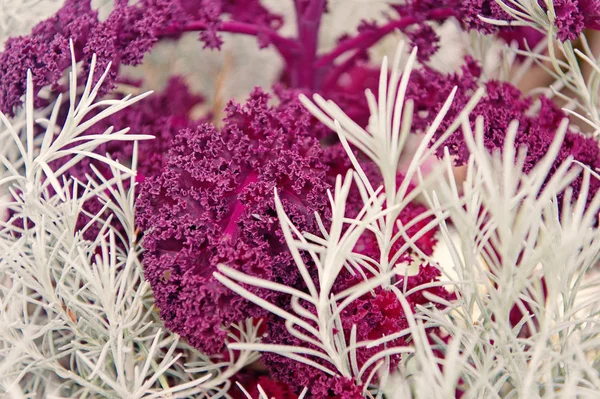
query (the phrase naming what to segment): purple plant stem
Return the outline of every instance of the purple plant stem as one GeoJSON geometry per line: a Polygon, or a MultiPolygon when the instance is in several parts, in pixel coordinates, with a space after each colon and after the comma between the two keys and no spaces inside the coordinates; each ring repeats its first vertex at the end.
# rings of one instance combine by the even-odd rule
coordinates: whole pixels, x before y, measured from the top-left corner
{"type": "MultiPolygon", "coordinates": [[[[369,31],[362,33],[351,39],[346,40],[341,43],[335,49],[319,58],[315,65],[319,68],[326,66],[332,63],[341,55],[352,49],[357,48],[360,50],[364,50],[370,47],[386,35],[396,29],[403,29],[411,25],[423,21],[413,16],[408,16],[390,22],[374,31],[369,31]]],[[[448,8],[442,8],[431,11],[427,15],[425,20],[443,20],[455,15],[455,10],[448,8]]]]}
{"type": "Polygon", "coordinates": [[[325,4],[325,0],[311,0],[304,10],[301,10],[299,2],[295,1],[298,30],[298,42],[302,48],[302,53],[295,62],[292,69],[291,80],[291,85],[295,87],[300,87],[313,88],[315,81],[314,77],[316,71],[315,64],[318,48],[318,39],[319,29],[325,4]]]}
{"type": "MultiPolygon", "coordinates": [[[[387,23],[376,31],[372,32],[366,32],[344,42],[328,54],[320,58],[315,65],[318,67],[324,67],[335,60],[340,55],[353,48],[357,48],[353,55],[339,65],[334,68],[328,73],[320,87],[324,89],[331,88],[339,79],[341,75],[349,70],[363,53],[367,49],[371,47],[386,35],[396,29],[403,29],[411,25],[421,21],[411,16],[387,23]]],[[[434,10],[428,14],[427,20],[442,20],[454,15],[454,11],[451,9],[442,9],[434,10]]]]}
{"type": "MultiPolygon", "coordinates": [[[[221,32],[236,33],[253,36],[265,35],[268,36],[272,43],[277,49],[285,60],[289,61],[293,54],[301,51],[300,45],[296,40],[283,37],[273,30],[247,23],[234,21],[227,21],[219,24],[217,30],[221,32]]],[[[158,37],[163,37],[174,36],[184,32],[200,31],[208,29],[207,25],[204,22],[194,21],[181,26],[171,26],[158,33],[158,37]]]]}
{"type": "MultiPolygon", "coordinates": [[[[325,0],[312,0],[303,8],[300,1],[294,0],[296,10],[298,29],[298,38],[287,38],[280,35],[274,30],[248,23],[233,21],[221,22],[216,29],[221,32],[235,33],[255,36],[266,35],[278,51],[290,69],[290,86],[313,89],[330,87],[336,83],[340,76],[351,68],[364,51],[372,46],[385,36],[396,29],[404,29],[413,24],[426,20],[443,20],[455,15],[455,10],[448,8],[443,8],[432,10],[423,18],[408,16],[392,21],[373,31],[369,31],[359,34],[353,38],[344,41],[329,53],[317,58],[319,28],[323,13],[325,0]],[[341,64],[333,68],[325,77],[322,84],[317,83],[319,71],[323,72],[341,55],[353,49],[357,51],[341,64]]],[[[204,22],[195,21],[179,26],[174,25],[166,28],[159,33],[159,37],[175,36],[184,32],[201,31],[209,28],[204,22]]]]}

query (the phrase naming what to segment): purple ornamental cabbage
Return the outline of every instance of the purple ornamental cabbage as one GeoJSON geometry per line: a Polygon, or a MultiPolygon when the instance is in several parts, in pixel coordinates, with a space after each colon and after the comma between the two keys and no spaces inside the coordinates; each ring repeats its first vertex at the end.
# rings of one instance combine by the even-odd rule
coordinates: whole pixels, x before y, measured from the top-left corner
{"type": "MultiPolygon", "coordinates": [[[[158,29],[174,17],[174,10],[170,0],[144,0],[135,5],[129,6],[124,1],[119,1],[106,21],[100,22],[96,11],[92,10],[89,0],[68,0],[56,15],[36,25],[30,35],[26,36],[11,38],[6,42],[5,49],[0,55],[0,111],[12,115],[21,103],[21,97],[25,91],[25,78],[27,69],[31,69],[36,91],[49,84],[54,92],[67,90],[58,83],[64,73],[71,65],[71,55],[68,41],[73,40],[76,60],[83,60],[83,72],[86,76],[93,53],[97,54],[96,78],[100,77],[110,62],[112,67],[99,94],[105,94],[113,89],[120,64],[137,65],[158,39],[155,34],[158,29]]],[[[43,104],[38,98],[37,105],[43,104]]]]}
{"type": "MultiPolygon", "coordinates": [[[[76,59],[83,62],[83,74],[87,75],[93,53],[97,55],[96,79],[100,77],[110,62],[111,69],[100,91],[100,96],[113,90],[118,79],[119,65],[139,65],[158,40],[176,37],[187,30],[199,30],[199,38],[208,48],[220,48],[222,40],[218,32],[231,30],[231,24],[242,33],[251,27],[265,46],[270,42],[269,36],[260,32],[274,31],[282,25],[281,17],[271,13],[256,0],[140,0],[131,5],[125,0],[117,0],[114,9],[105,20],[100,21],[96,10],[92,9],[91,0],[67,0],[56,15],[39,23],[29,35],[11,38],[6,42],[4,51],[0,53],[0,111],[11,116],[22,103],[21,98],[25,91],[24,83],[27,69],[32,69],[34,88],[38,91],[45,86],[51,86],[52,92],[61,92],[67,89],[59,85],[59,81],[71,64],[69,40],[73,41],[76,59]],[[229,22],[222,22],[226,14],[229,22]]],[[[38,97],[35,105],[45,104],[38,97]]]]}
{"type": "Polygon", "coordinates": [[[325,167],[321,162],[322,151],[317,141],[308,135],[309,117],[299,103],[271,107],[267,104],[269,96],[256,88],[245,105],[229,104],[221,131],[208,124],[181,131],[175,138],[166,157],[166,165],[161,174],[148,177],[141,188],[141,195],[137,203],[137,221],[144,234],[144,261],[145,275],[152,285],[157,306],[167,327],[183,336],[195,347],[209,355],[222,351],[228,325],[248,318],[265,316],[266,312],[243,299],[216,281],[211,275],[220,262],[246,273],[292,286],[299,285],[299,274],[281,233],[273,202],[273,189],[277,188],[289,216],[301,231],[315,231],[314,211],[325,214],[327,206],[325,167]]]}
{"type": "MultiPolygon", "coordinates": [[[[483,116],[485,133],[484,142],[489,151],[502,150],[507,129],[512,120],[520,121],[515,143],[516,147],[523,146],[527,148],[524,171],[529,172],[545,154],[561,122],[567,115],[550,100],[542,95],[539,99],[540,105],[538,112],[532,113],[533,98],[525,95],[517,88],[509,83],[491,80],[484,84],[487,92],[470,115],[470,120],[473,127],[477,117],[483,116]]],[[[454,86],[459,88],[453,103],[437,134],[441,135],[463,108],[477,87],[481,71],[479,64],[467,56],[460,73],[443,74],[426,67],[413,71],[406,98],[414,100],[415,108],[413,127],[418,131],[423,130],[431,123],[454,86]]],[[[595,140],[572,130],[568,130],[560,152],[554,164],[556,168],[570,156],[594,170],[600,166],[600,151],[595,140]]],[[[469,153],[462,131],[458,130],[443,143],[455,158],[455,164],[459,166],[467,163],[469,153]]],[[[588,198],[592,198],[600,186],[600,181],[593,178],[588,198]]],[[[582,177],[580,176],[572,184],[574,195],[578,194],[582,177]]],[[[439,148],[437,156],[443,157],[443,148],[439,148]]]]}
{"type": "MultiPolygon", "coordinates": [[[[554,0],[553,5],[556,16],[554,23],[557,30],[557,38],[562,41],[571,40],[576,40],[581,32],[586,28],[600,30],[600,0],[554,0]]],[[[499,27],[492,25],[481,20],[479,16],[485,17],[498,20],[505,20],[510,21],[512,19],[495,0],[465,0],[461,6],[461,14],[459,18],[463,21],[468,28],[477,30],[483,33],[491,33],[499,31],[508,31],[514,28],[499,27]]],[[[509,1],[503,0],[510,7],[515,7],[509,1]]],[[[540,0],[540,6],[545,8],[544,2],[540,0]]]]}

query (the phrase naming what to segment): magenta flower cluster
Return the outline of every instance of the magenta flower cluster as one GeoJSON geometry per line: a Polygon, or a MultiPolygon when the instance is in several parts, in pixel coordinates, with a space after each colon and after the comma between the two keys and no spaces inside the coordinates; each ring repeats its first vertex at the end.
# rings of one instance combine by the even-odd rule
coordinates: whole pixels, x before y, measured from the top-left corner
{"type": "MultiPolygon", "coordinates": [[[[194,121],[191,110],[205,99],[190,92],[183,78],[172,78],[165,90],[95,126],[88,134],[102,133],[109,125],[155,136],[155,140],[143,142],[139,146],[137,224],[143,237],[145,278],[150,282],[160,314],[167,327],[207,354],[222,354],[230,325],[251,318],[262,318],[266,324],[266,343],[300,345],[300,341],[289,333],[281,319],[239,297],[213,279],[220,262],[248,274],[300,289],[304,288],[279,226],[272,194],[276,188],[293,223],[301,230],[318,234],[315,211],[328,223],[328,191],[338,174],[343,174],[352,166],[335,135],[309,115],[297,100],[298,93],[318,93],[336,102],[358,125],[367,126],[369,113],[363,90],[377,88],[378,70],[369,62],[368,50],[385,36],[399,28],[419,50],[420,67],[412,73],[406,97],[414,101],[413,132],[422,133],[430,124],[454,86],[460,88],[441,131],[456,117],[483,79],[479,63],[467,56],[459,73],[442,74],[427,65],[440,46],[434,25],[454,18],[465,30],[474,29],[487,34],[499,31],[478,17],[505,19],[509,17],[494,0],[411,0],[393,8],[399,13],[383,23],[362,22],[354,35],[342,36],[332,51],[318,52],[319,28],[327,9],[325,0],[294,0],[298,27],[296,36],[284,37],[278,32],[284,20],[254,0],[141,0],[132,5],[120,0],[107,18],[101,21],[88,0],[67,0],[63,8],[53,17],[37,25],[29,36],[11,38],[0,56],[0,111],[12,115],[22,104],[27,68],[32,70],[36,91],[49,86],[52,99],[67,89],[60,81],[70,64],[69,40],[73,41],[76,56],[83,64],[86,75],[93,55],[97,55],[97,77],[111,62],[111,69],[101,95],[110,95],[118,82],[128,82],[120,73],[121,65],[138,65],[158,41],[177,40],[182,33],[194,31],[206,48],[220,49],[224,32],[256,36],[259,47],[273,46],[285,63],[278,82],[273,88],[275,99],[257,87],[244,104],[228,103],[220,129],[209,123],[211,114],[194,121]]],[[[470,117],[485,117],[485,145],[491,150],[502,148],[507,127],[513,119],[520,122],[516,145],[527,147],[526,172],[542,158],[564,114],[548,99],[541,96],[539,110],[532,112],[533,99],[506,82],[485,81],[487,93],[470,117]]],[[[269,375],[246,371],[235,378],[248,383],[259,381],[271,396],[295,398],[302,386],[308,386],[315,398],[358,398],[363,390],[350,380],[334,378],[316,369],[275,354],[265,354],[261,360],[269,375]]],[[[376,339],[407,327],[405,316],[395,297],[387,291],[379,289],[354,301],[341,315],[346,334],[356,324],[358,340],[376,339]]],[[[600,0],[559,0],[554,2],[558,35],[561,40],[573,40],[585,28],[600,29],[600,0]]],[[[596,142],[570,130],[556,164],[570,156],[594,168],[600,167],[600,154],[596,142]]],[[[464,164],[470,155],[461,133],[455,133],[445,144],[459,166],[464,164]]],[[[425,265],[406,282],[410,288],[437,281],[441,273],[433,266],[425,265]]],[[[96,149],[126,163],[131,159],[132,145],[114,142],[96,149]]],[[[366,234],[354,250],[368,256],[379,258],[376,239],[366,234]]],[[[97,161],[85,160],[69,173],[82,180],[92,164],[106,176],[109,170],[97,161]]],[[[435,229],[417,240],[420,251],[431,255],[437,243],[435,229]]],[[[423,205],[410,204],[398,217],[405,224],[427,211],[423,205]]],[[[284,308],[290,306],[287,296],[254,289],[255,293],[284,308]]],[[[357,152],[357,156],[372,183],[381,183],[378,169],[357,152]]],[[[361,281],[349,274],[342,274],[334,289],[337,293],[361,281]]],[[[355,216],[361,204],[359,192],[350,193],[347,213],[355,216]]],[[[359,368],[378,349],[362,347],[356,355],[359,368]]],[[[532,33],[510,28],[499,29],[507,40],[532,33]]],[[[407,298],[411,307],[429,303],[422,291],[407,298]]],[[[453,296],[440,286],[425,290],[449,301],[453,296]]],[[[407,233],[414,234],[431,220],[425,219],[407,233]]],[[[86,209],[93,214],[101,209],[97,203],[90,203],[86,209]]],[[[36,106],[44,106],[47,100],[36,98],[36,106]]],[[[396,365],[400,355],[393,355],[389,361],[396,365]]],[[[409,251],[402,260],[410,261],[413,254],[409,251]]],[[[590,198],[600,186],[593,183],[590,198]]],[[[232,388],[233,398],[242,396],[232,388]]],[[[92,227],[87,234],[99,234],[92,227]]],[[[579,180],[572,185],[577,193],[579,180]]]]}

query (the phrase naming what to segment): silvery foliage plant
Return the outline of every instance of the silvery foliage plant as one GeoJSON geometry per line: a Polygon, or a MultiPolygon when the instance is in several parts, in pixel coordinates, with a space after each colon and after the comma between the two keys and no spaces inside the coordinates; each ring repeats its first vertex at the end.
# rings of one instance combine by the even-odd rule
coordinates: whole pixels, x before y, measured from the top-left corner
{"type": "MultiPolygon", "coordinates": [[[[0,394],[8,398],[197,398],[228,397],[234,383],[249,398],[249,389],[234,378],[240,370],[257,364],[262,353],[275,353],[336,378],[345,378],[360,387],[364,398],[452,398],[461,390],[463,398],[596,398],[600,389],[599,260],[600,246],[600,194],[589,196],[591,183],[600,177],[597,171],[570,158],[555,166],[570,121],[563,119],[544,157],[526,174],[524,167],[527,149],[515,145],[519,125],[516,120],[508,127],[502,149],[491,151],[485,145],[485,120],[479,116],[472,125],[470,115],[486,92],[481,86],[457,115],[448,114],[458,89],[453,89],[415,149],[407,149],[415,104],[406,95],[419,50],[401,41],[391,62],[383,60],[376,94],[366,91],[370,117],[367,128],[360,127],[335,103],[320,95],[300,96],[301,104],[320,122],[337,135],[352,167],[328,192],[329,220],[318,214],[319,234],[301,231],[292,222],[276,189],[272,194],[279,226],[304,286],[299,289],[247,274],[221,263],[213,278],[236,294],[282,320],[299,345],[282,345],[263,342],[261,323],[250,319],[230,326],[225,354],[206,356],[163,325],[148,282],[144,278],[143,243],[135,222],[137,154],[139,143],[153,136],[109,128],[101,134],[85,134],[92,126],[153,94],[104,98],[97,95],[111,67],[98,71],[93,57],[84,86],[77,83],[81,69],[71,43],[72,64],[62,83],[69,89],[49,105],[35,106],[34,76],[29,71],[23,82],[26,87],[23,107],[13,117],[0,113],[0,394]],[[404,313],[408,328],[377,339],[358,341],[356,327],[345,329],[340,315],[354,302],[378,289],[393,293],[404,313]],[[449,151],[425,174],[422,167],[457,132],[463,136],[469,151],[465,179],[458,179],[449,151]],[[441,280],[408,289],[408,268],[396,262],[408,249],[417,254],[418,262],[442,269],[441,280]],[[427,206],[427,224],[411,237],[397,218],[404,208],[417,198],[427,206]],[[94,150],[109,141],[134,142],[133,158],[126,164],[94,150]],[[417,240],[435,227],[444,256],[427,255],[417,247],[417,240]],[[95,169],[80,180],[67,173],[86,157],[107,165],[110,176],[95,169]],[[374,234],[381,257],[373,260],[354,250],[365,233],[374,234]],[[333,289],[343,270],[363,275],[364,281],[340,292],[333,289]],[[358,160],[359,154],[374,164],[384,183],[372,181],[358,160]],[[346,208],[350,190],[358,191],[362,209],[350,217],[346,208]],[[290,306],[269,302],[259,292],[275,292],[289,296],[290,306]],[[441,285],[456,295],[453,301],[434,296],[425,289],[441,285]],[[407,298],[421,291],[431,304],[411,307],[407,298]],[[356,353],[365,348],[378,350],[359,367],[356,353]],[[91,215],[84,206],[88,201],[102,204],[99,212],[91,215]],[[94,224],[101,226],[94,240],[84,235],[94,224]],[[516,310],[522,315],[516,325],[508,321],[516,310]],[[571,185],[577,178],[582,182],[577,193],[571,185]],[[400,171],[401,160],[409,158],[408,167],[400,171]]],[[[546,32],[546,49],[512,50],[508,63],[519,53],[542,65],[555,80],[550,92],[566,101],[567,113],[589,127],[591,137],[599,135],[598,86],[600,68],[583,35],[582,51],[555,39],[552,2],[544,13],[537,1],[517,0],[500,4],[516,23],[546,32]],[[581,65],[591,65],[592,75],[584,77],[581,65]]],[[[258,385],[260,399],[270,396],[258,385]]],[[[308,387],[298,397],[310,397],[308,387]]],[[[490,24],[506,23],[489,19],[490,24]]]]}

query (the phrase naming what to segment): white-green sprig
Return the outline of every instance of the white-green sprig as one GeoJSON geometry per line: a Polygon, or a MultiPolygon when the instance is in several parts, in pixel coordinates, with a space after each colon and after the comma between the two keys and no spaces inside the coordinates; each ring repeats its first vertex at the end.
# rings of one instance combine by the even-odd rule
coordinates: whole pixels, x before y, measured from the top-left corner
{"type": "MultiPolygon", "coordinates": [[[[591,173],[568,160],[554,171],[553,165],[567,129],[567,120],[563,122],[545,157],[526,175],[523,170],[526,149],[515,150],[516,121],[510,126],[502,153],[489,154],[484,145],[484,126],[479,118],[472,133],[468,120],[463,123],[463,130],[471,155],[467,178],[461,190],[450,180],[427,197],[434,210],[445,204],[450,217],[440,225],[441,237],[450,248],[452,266],[462,283],[456,286],[457,299],[443,310],[421,308],[423,322],[440,325],[450,338],[447,342],[439,339],[436,346],[445,355],[438,357],[416,349],[413,359],[406,359],[402,375],[409,381],[408,388],[419,398],[421,392],[446,396],[461,386],[468,398],[507,397],[549,398],[562,397],[594,397],[599,390],[597,347],[600,343],[597,303],[590,299],[590,292],[600,292],[600,286],[592,270],[598,261],[600,238],[596,223],[600,202],[599,194],[587,202],[591,173]],[[579,196],[575,199],[570,184],[583,172],[579,196]],[[458,233],[460,245],[456,246],[451,237],[452,229],[458,233]],[[444,373],[436,372],[438,365],[444,366],[444,373]]],[[[447,161],[448,174],[452,173],[451,164],[447,161]]]]}
{"type": "Polygon", "coordinates": [[[440,173],[433,173],[416,188],[409,189],[411,179],[418,175],[421,164],[434,153],[441,143],[460,126],[462,118],[468,115],[483,94],[479,89],[456,120],[433,146],[427,147],[450,107],[456,88],[451,94],[427,132],[415,154],[402,182],[397,186],[400,157],[412,124],[413,104],[404,98],[416,56],[414,48],[403,71],[399,68],[403,46],[400,42],[393,65],[391,80],[388,87],[388,64],[385,58],[381,69],[378,105],[372,93],[366,92],[370,105],[372,124],[368,130],[361,129],[332,102],[315,95],[316,106],[305,97],[300,97],[304,105],[325,124],[336,131],[354,167],[344,177],[337,176],[333,193],[329,193],[331,216],[328,230],[317,214],[322,236],[298,231],[287,216],[276,190],[274,196],[278,218],[288,247],[302,277],[307,292],[244,274],[224,265],[219,265],[219,272],[214,274],[219,281],[238,294],[286,320],[286,326],[290,334],[313,347],[266,344],[232,344],[229,348],[273,352],[316,368],[329,375],[353,379],[358,386],[363,386],[365,395],[373,394],[379,397],[384,393],[374,382],[376,375],[380,374],[379,382],[384,382],[389,372],[390,356],[411,353],[415,350],[410,346],[388,346],[395,339],[410,336],[410,332],[418,327],[406,298],[419,289],[407,292],[406,279],[402,291],[394,286],[398,275],[406,277],[408,271],[397,261],[411,248],[425,259],[429,259],[415,244],[416,240],[436,226],[446,216],[442,214],[410,237],[406,231],[421,220],[436,214],[433,210],[424,213],[405,226],[398,221],[398,215],[413,200],[436,181],[440,173]],[[355,326],[349,334],[344,331],[340,314],[354,301],[379,287],[391,290],[397,295],[411,327],[396,334],[374,341],[357,342],[355,326]],[[291,295],[292,312],[280,308],[247,290],[241,284],[253,286],[291,295]],[[374,162],[383,177],[383,186],[377,187],[368,179],[349,144],[354,145],[374,162]],[[376,260],[355,251],[357,241],[367,233],[375,235],[381,257],[376,260]],[[341,292],[333,292],[334,284],[344,269],[363,275],[364,281],[341,292]],[[355,218],[347,216],[347,201],[353,182],[363,199],[363,207],[355,218]],[[358,367],[357,349],[375,346],[382,349],[358,367]],[[402,238],[406,243],[397,252],[391,253],[392,244],[402,238]],[[306,264],[301,252],[309,253],[312,264],[306,264]],[[318,280],[314,282],[309,267],[316,268],[318,280]]]}
{"type": "Polygon", "coordinates": [[[574,44],[569,40],[562,41],[557,38],[557,29],[555,22],[557,16],[553,0],[544,0],[544,9],[537,0],[494,0],[511,17],[508,21],[479,17],[484,21],[494,25],[503,26],[526,26],[542,32],[546,37],[535,49],[526,51],[513,49],[514,52],[530,58],[520,70],[519,75],[530,67],[532,62],[546,72],[555,80],[550,87],[550,94],[555,95],[566,103],[564,110],[572,116],[582,122],[585,127],[584,132],[590,131],[596,139],[600,134],[599,85],[600,79],[600,69],[597,56],[593,54],[590,44],[585,34],[580,34],[581,49],[576,48],[574,44]],[[541,53],[545,43],[546,54],[541,53]],[[570,95],[564,93],[564,89],[569,90],[570,95]],[[586,67],[589,71],[585,72],[586,67]]]}
{"type": "MultiPolygon", "coordinates": [[[[14,398],[177,398],[226,396],[232,375],[258,358],[257,353],[248,351],[232,352],[227,360],[205,357],[179,340],[178,336],[165,330],[156,310],[149,284],[144,279],[140,259],[141,250],[135,224],[137,141],[153,138],[147,135],[129,134],[127,129],[115,132],[110,128],[101,134],[87,134],[87,130],[101,120],[141,100],[151,93],[117,99],[96,100],[97,95],[110,66],[95,85],[93,81],[96,57],[92,58],[87,82],[82,90],[77,88],[77,65],[71,44],[72,66],[69,76],[68,109],[64,123],[57,123],[63,100],[61,94],[48,109],[36,110],[33,105],[33,76],[28,72],[24,109],[11,119],[0,113],[0,187],[2,211],[0,221],[0,396],[14,398]],[[93,151],[100,145],[113,140],[134,142],[133,158],[127,165],[93,151]],[[68,171],[85,157],[108,164],[111,174],[106,176],[93,167],[82,182],[68,176],[68,171]],[[96,215],[83,209],[87,201],[99,201],[102,207],[96,215]],[[100,228],[95,238],[83,237],[93,224],[100,228]],[[78,228],[76,223],[85,215],[90,220],[84,227],[78,228]]],[[[230,342],[255,343],[260,339],[252,322],[238,325],[239,335],[230,337],[230,342]]]]}

